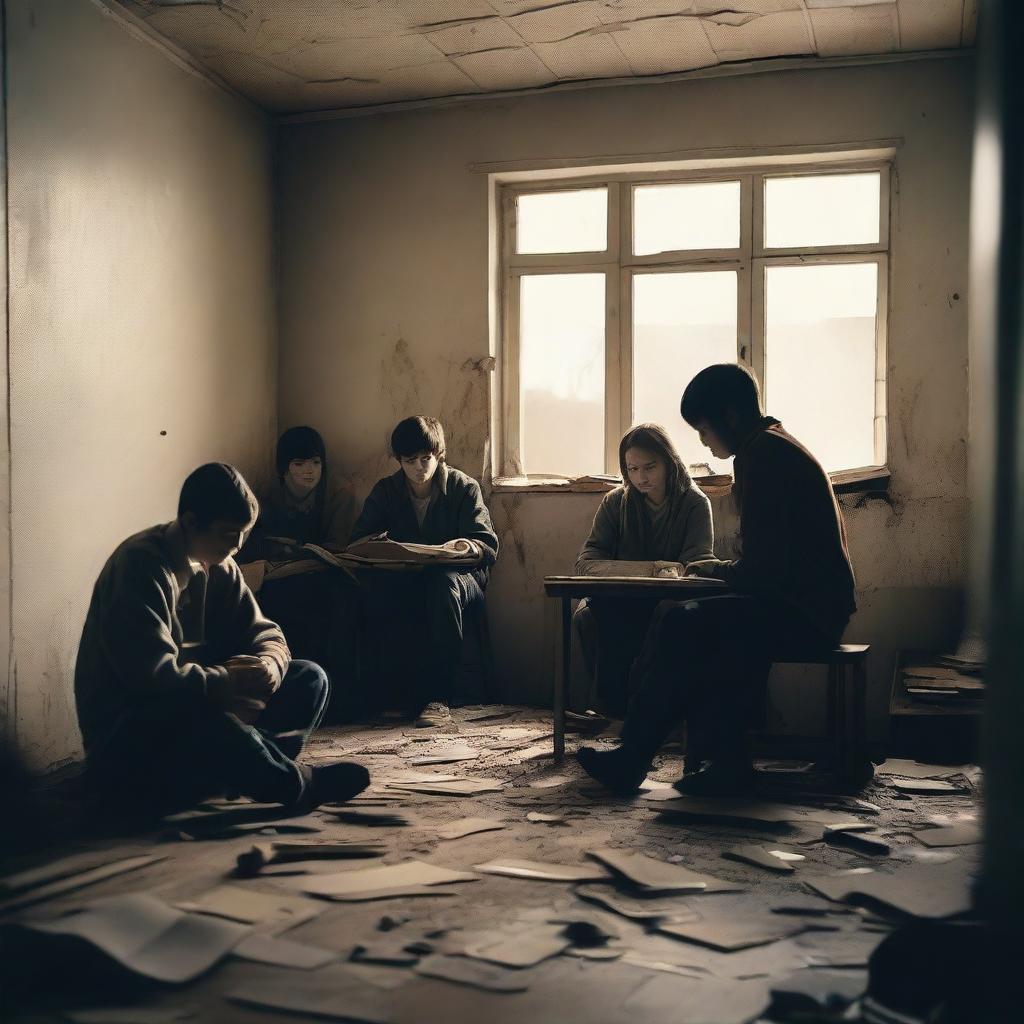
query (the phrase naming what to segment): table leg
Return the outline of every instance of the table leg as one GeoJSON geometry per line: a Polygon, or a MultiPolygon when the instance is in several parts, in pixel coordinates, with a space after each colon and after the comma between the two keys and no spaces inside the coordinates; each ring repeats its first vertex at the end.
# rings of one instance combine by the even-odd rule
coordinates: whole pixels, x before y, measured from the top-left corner
{"type": "Polygon", "coordinates": [[[571,625],[572,619],[571,598],[563,597],[561,601],[561,650],[560,665],[555,674],[553,702],[554,760],[559,763],[565,758],[565,719],[566,697],[570,678],[571,642],[571,625]]]}

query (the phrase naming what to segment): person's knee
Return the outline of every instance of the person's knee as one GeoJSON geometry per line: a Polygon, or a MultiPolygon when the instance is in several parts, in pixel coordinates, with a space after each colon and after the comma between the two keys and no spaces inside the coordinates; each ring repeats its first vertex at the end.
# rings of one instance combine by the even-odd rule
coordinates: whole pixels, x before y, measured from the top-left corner
{"type": "Polygon", "coordinates": [[[282,682],[282,686],[286,685],[291,689],[301,689],[309,694],[310,701],[318,706],[325,704],[330,694],[330,681],[324,669],[315,662],[301,659],[292,660],[282,682]]]}
{"type": "Polygon", "coordinates": [[[458,574],[450,572],[432,572],[425,582],[428,601],[449,607],[456,606],[461,607],[462,602],[461,595],[462,591],[460,585],[458,574]]]}

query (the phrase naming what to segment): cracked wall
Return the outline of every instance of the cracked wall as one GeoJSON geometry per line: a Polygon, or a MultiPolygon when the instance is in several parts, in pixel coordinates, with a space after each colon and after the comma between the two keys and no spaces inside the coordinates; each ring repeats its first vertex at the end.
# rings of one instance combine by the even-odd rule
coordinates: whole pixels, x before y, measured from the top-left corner
{"type": "Polygon", "coordinates": [[[193,467],[209,460],[231,460],[251,475],[266,466],[276,430],[270,131],[259,116],[128,33],[94,4],[12,0],[6,4],[10,259],[10,389],[13,461],[13,660],[8,706],[18,743],[35,769],[46,770],[80,753],[71,681],[77,644],[94,580],[108,555],[125,536],[174,516],[181,482],[193,467]]]}
{"type": "MultiPolygon", "coordinates": [[[[889,499],[843,497],[861,605],[847,635],[872,644],[870,711],[873,733],[883,730],[895,649],[953,645],[960,629],[964,575],[967,402],[966,278],[972,67],[969,60],[953,59],[870,67],[783,72],[751,77],[524,97],[450,108],[287,126],[281,130],[282,327],[281,424],[309,421],[322,430],[339,463],[349,469],[361,497],[390,464],[383,453],[388,430],[399,417],[424,410],[445,420],[451,463],[479,475],[488,450],[488,331],[488,185],[469,165],[497,161],[599,158],[599,154],[810,145],[898,138],[898,192],[893,198],[889,340],[890,461],[893,477],[889,499]]],[[[492,638],[506,697],[541,703],[549,698],[554,653],[555,609],[542,597],[542,575],[569,571],[600,499],[596,494],[494,494],[490,504],[504,547],[489,593],[492,638]]],[[[820,680],[800,676],[773,686],[773,721],[782,728],[809,733],[823,712],[820,680]]],[[[720,549],[728,550],[736,524],[728,500],[714,500],[720,549]]]]}

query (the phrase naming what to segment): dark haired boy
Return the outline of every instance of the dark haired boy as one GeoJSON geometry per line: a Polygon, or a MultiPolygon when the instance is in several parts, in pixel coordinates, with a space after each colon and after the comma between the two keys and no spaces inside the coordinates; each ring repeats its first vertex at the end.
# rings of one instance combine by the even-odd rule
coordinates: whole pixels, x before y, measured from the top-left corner
{"type": "Polygon", "coordinates": [[[455,678],[461,655],[464,615],[481,613],[490,567],[495,561],[499,545],[478,482],[446,464],[445,437],[441,423],[432,417],[414,416],[401,421],[394,429],[390,443],[391,454],[401,464],[397,472],[378,481],[367,498],[353,531],[354,540],[386,532],[392,540],[458,547],[468,542],[481,558],[473,569],[429,567],[417,573],[365,573],[362,582],[364,608],[373,646],[378,650],[389,640],[401,637],[407,646],[423,642],[423,651],[406,665],[402,699],[420,726],[445,725],[450,719],[447,705],[460,696],[455,689],[455,678]]]}
{"type": "Polygon", "coordinates": [[[685,717],[700,749],[687,749],[687,773],[676,787],[685,793],[723,795],[742,793],[751,786],[753,774],[746,742],[746,721],[761,699],[773,656],[786,650],[829,650],[838,642],[855,607],[854,580],[841,513],[828,476],[815,458],[772,417],[764,416],[757,382],[743,366],[720,363],[702,370],[684,390],[680,413],[717,458],[735,457],[733,489],[739,508],[740,557],[734,561],[702,560],[686,566],[689,574],[715,577],[729,583],[734,594],[685,602],[664,602],[658,609],[637,667],[636,692],[623,728],[621,748],[605,753],[583,747],[578,758],[589,774],[619,792],[633,792],[642,781],[655,753],[679,721],[685,717]]]}
{"type": "Polygon", "coordinates": [[[183,482],[176,519],[127,538],[109,557],[95,584],[78,651],[75,675],[76,706],[87,758],[89,777],[103,800],[138,816],[167,813],[217,793],[234,792],[299,810],[355,796],[369,783],[365,768],[345,762],[311,769],[295,762],[322,716],[328,697],[328,679],[313,662],[292,661],[281,629],[262,615],[233,558],[256,519],[259,504],[241,474],[228,464],[212,463],[199,467],[183,482]]]}

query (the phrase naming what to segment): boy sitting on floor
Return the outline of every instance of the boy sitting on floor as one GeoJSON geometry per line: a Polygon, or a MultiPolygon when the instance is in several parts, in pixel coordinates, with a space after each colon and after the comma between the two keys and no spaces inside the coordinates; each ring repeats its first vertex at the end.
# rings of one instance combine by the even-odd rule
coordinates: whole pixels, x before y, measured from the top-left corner
{"type": "Polygon", "coordinates": [[[717,458],[734,457],[734,490],[739,506],[741,557],[735,561],[701,560],[687,565],[687,573],[725,580],[735,593],[697,600],[662,602],[656,613],[635,670],[635,691],[617,750],[602,752],[582,747],[578,760],[590,775],[619,793],[633,792],[643,780],[653,758],[673,728],[685,717],[701,747],[699,755],[687,750],[687,773],[675,787],[689,794],[734,795],[749,790],[754,775],[744,733],[751,710],[760,704],[774,654],[788,650],[832,650],[855,609],[854,581],[841,514],[829,478],[817,460],[774,419],[763,414],[757,381],[743,366],[722,363],[702,370],[688,385],[681,400],[681,414],[717,458]]]}
{"type": "Polygon", "coordinates": [[[195,470],[182,485],[176,521],[147,529],[125,540],[108,559],[95,585],[78,652],[75,675],[77,711],[87,757],[89,777],[102,800],[140,814],[165,814],[226,790],[303,811],[323,802],[344,801],[362,791],[370,781],[365,767],[343,762],[312,768],[296,762],[328,703],[328,682],[321,668],[312,662],[292,661],[281,630],[262,615],[233,558],[256,519],[259,504],[239,472],[227,464],[209,463],[195,470]]]}
{"type": "Polygon", "coordinates": [[[385,532],[391,540],[445,546],[461,554],[465,549],[479,553],[477,566],[452,568],[430,567],[412,573],[381,570],[361,573],[361,594],[372,648],[379,653],[385,644],[418,650],[405,667],[403,703],[420,726],[444,725],[451,721],[447,705],[460,695],[454,691],[462,646],[465,613],[481,613],[489,572],[497,557],[498,541],[478,483],[468,475],[445,464],[445,431],[434,417],[412,416],[398,423],[391,436],[391,454],[400,464],[399,471],[379,481],[368,496],[353,530],[354,541],[385,532]]]}

